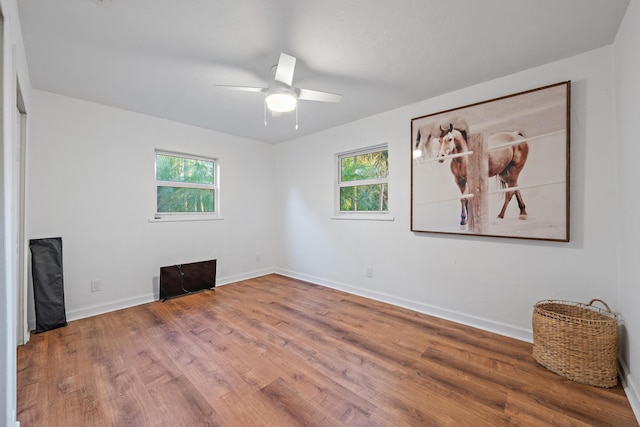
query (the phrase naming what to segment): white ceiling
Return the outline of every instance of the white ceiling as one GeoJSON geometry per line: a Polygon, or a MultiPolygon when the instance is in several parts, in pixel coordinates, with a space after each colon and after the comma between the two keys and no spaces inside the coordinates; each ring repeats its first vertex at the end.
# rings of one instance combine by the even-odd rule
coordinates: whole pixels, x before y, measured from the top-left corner
{"type": "Polygon", "coordinates": [[[39,89],[271,143],[292,139],[441,94],[611,44],[630,0],[180,0],[18,0],[32,86],[39,89]],[[297,57],[294,86],[343,94],[341,104],[301,101],[299,108],[299,130],[294,130],[295,116],[292,112],[269,120],[268,127],[263,124],[263,94],[234,92],[217,89],[213,85],[267,86],[281,51],[297,57]]]}

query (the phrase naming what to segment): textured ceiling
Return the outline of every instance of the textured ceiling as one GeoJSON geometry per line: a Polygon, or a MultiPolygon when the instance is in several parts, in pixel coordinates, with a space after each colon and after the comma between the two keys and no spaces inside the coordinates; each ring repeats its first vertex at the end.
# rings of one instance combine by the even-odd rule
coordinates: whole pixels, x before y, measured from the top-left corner
{"type": "Polygon", "coordinates": [[[18,2],[31,80],[35,88],[271,143],[292,139],[441,94],[613,43],[629,0],[323,0],[22,0],[18,2]],[[268,119],[268,127],[263,124],[263,95],[259,93],[229,92],[217,88],[213,85],[267,86],[281,51],[297,57],[294,86],[343,94],[342,103],[336,104],[301,101],[299,108],[299,130],[295,130],[295,114],[291,113],[268,119]]]}

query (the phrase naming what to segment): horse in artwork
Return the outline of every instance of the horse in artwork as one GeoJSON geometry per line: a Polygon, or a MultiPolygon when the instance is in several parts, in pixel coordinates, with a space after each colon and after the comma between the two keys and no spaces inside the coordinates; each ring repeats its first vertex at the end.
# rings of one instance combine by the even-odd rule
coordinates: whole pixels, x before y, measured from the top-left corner
{"type": "Polygon", "coordinates": [[[444,123],[453,124],[454,127],[462,132],[468,133],[468,127],[467,123],[463,118],[456,116],[451,116],[442,121],[429,121],[423,124],[418,128],[415,141],[414,159],[419,158],[423,158],[432,159],[437,157],[440,145],[440,139],[443,135],[440,123],[444,123]]]}
{"type": "MultiPolygon", "coordinates": [[[[496,176],[502,188],[509,188],[516,187],[518,183],[518,177],[526,162],[528,154],[528,145],[525,141],[518,144],[508,145],[495,149],[488,149],[488,177],[496,176]]],[[[438,153],[438,160],[441,164],[446,156],[468,152],[467,137],[467,129],[457,129],[452,122],[448,128],[440,126],[441,135],[439,139],[440,147],[438,153]]],[[[461,194],[465,195],[469,194],[467,178],[468,156],[452,157],[450,168],[461,194]]],[[[496,146],[510,143],[522,139],[524,135],[519,131],[499,132],[488,137],[488,147],[496,146]]],[[[498,218],[503,219],[510,200],[515,195],[520,210],[519,219],[527,219],[527,214],[525,204],[519,190],[505,192],[504,202],[498,218]]],[[[460,225],[466,225],[468,216],[468,198],[461,198],[461,218],[460,225]]]]}

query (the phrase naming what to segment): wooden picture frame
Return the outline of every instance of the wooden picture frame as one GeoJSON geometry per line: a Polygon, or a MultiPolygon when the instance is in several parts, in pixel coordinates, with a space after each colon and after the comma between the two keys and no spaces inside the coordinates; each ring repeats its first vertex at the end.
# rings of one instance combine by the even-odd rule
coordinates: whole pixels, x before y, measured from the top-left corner
{"type": "Polygon", "coordinates": [[[411,231],[418,232],[460,234],[569,242],[570,140],[570,80],[502,97],[411,119],[412,164],[411,169],[411,231]]]}

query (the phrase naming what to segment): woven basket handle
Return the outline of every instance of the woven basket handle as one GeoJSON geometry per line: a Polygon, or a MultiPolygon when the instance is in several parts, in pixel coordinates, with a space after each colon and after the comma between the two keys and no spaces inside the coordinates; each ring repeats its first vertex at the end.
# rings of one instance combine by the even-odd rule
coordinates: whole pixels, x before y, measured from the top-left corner
{"type": "Polygon", "coordinates": [[[593,303],[597,301],[603,304],[606,308],[609,313],[611,313],[611,310],[607,303],[600,299],[594,298],[587,304],[590,306],[592,306],[593,303]]]}

